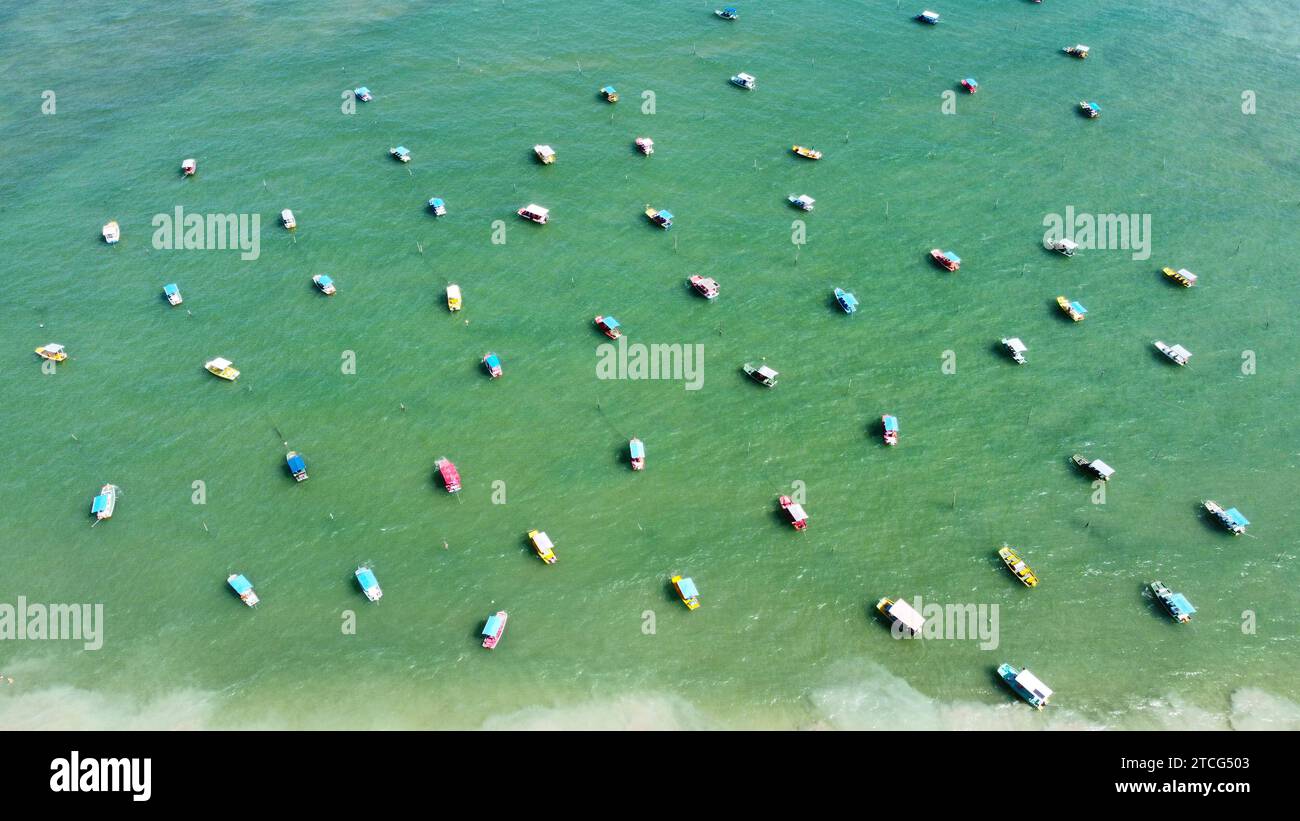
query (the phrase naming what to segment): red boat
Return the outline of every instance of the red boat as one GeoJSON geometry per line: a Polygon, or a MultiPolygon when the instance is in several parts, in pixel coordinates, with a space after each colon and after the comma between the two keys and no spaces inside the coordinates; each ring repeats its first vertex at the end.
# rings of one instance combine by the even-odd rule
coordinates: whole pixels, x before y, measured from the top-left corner
{"type": "Polygon", "coordinates": [[[594,320],[597,327],[601,330],[611,339],[617,340],[622,334],[621,326],[615,318],[611,316],[596,316],[594,320]]]}
{"type": "Polygon", "coordinates": [[[954,272],[959,269],[961,262],[960,258],[956,254],[951,251],[944,251],[936,248],[930,251],[930,255],[933,261],[941,267],[950,272],[954,272]]]}
{"type": "Polygon", "coordinates": [[[807,528],[808,520],[808,516],[801,505],[795,503],[787,496],[779,496],[779,502],[795,529],[801,531],[807,528]]]}
{"type": "Polygon", "coordinates": [[[444,457],[439,459],[436,463],[437,468],[445,485],[447,492],[454,493],[461,491],[461,482],[459,474],[454,464],[449,460],[444,457]]]}

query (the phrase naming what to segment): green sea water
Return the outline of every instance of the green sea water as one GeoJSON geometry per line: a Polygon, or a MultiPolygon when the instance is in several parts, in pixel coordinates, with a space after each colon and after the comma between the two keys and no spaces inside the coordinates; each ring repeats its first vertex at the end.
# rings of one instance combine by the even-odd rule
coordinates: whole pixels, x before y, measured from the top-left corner
{"type": "Polygon", "coordinates": [[[744,3],[738,23],[716,20],[712,2],[503,2],[9,4],[0,10],[3,290],[0,300],[0,601],[103,603],[104,647],[69,641],[0,641],[0,727],[1300,728],[1296,378],[1299,28],[1291,12],[1265,1],[948,2],[939,27],[917,25],[907,4],[858,0],[744,3]],[[597,379],[596,313],[617,315],[630,342],[703,345],[704,382],[597,379]],[[871,607],[884,595],[999,607],[998,647],[968,640],[894,641],[871,607]],[[1042,249],[1045,214],[1150,214],[1151,257],[1094,249],[1068,259],[1042,249]],[[152,218],[186,212],[260,214],[260,252],[155,249],[152,218]],[[1041,715],[1018,703],[992,673],[1001,661],[1028,666],[1058,693],[1041,715]],[[1142,591],[1155,578],[1188,595],[1199,611],[1190,626],[1170,622],[1142,591]],[[1197,508],[1205,497],[1239,507],[1253,523],[1245,537],[1227,535],[1197,508]],[[1117,468],[1102,505],[1067,457],[1079,451],[1117,468]],[[1043,581],[1028,591],[1006,574],[994,552],[1005,541],[1020,548],[1043,581]],[[804,488],[811,527],[797,534],[776,517],[776,495],[804,488]],[[89,500],[106,481],[123,488],[114,519],[91,527],[89,500]],[[477,645],[482,620],[502,608],[512,619],[496,652],[477,645]],[[738,366],[765,357],[782,375],[771,392],[746,381],[738,366]],[[667,585],[676,572],[696,579],[704,607],[688,613],[667,585]],[[369,605],[351,577],[358,563],[372,564],[386,595],[369,605]],[[466,487],[451,497],[433,479],[438,456],[455,460],[466,487]],[[531,527],[550,532],[560,562],[541,564],[523,538],[531,527]],[[244,609],[224,583],[233,571],[253,580],[263,604],[244,609]],[[1152,339],[1185,344],[1195,355],[1184,370],[1155,355],[1152,339]],[[296,485],[284,471],[285,444],[306,454],[312,478],[296,485]],[[717,278],[723,294],[710,304],[683,285],[694,271],[717,278]],[[46,375],[32,348],[62,342],[72,358],[46,375]],[[244,374],[232,385],[202,371],[209,357],[228,356],[244,374]],[[942,273],[925,258],[936,245],[963,256],[959,274],[942,273]],[[1005,335],[1025,340],[1030,364],[1017,368],[995,345],[1005,335]],[[1088,305],[1087,322],[1065,322],[1053,303],[1059,293],[1088,305]],[[981,85],[945,115],[943,94],[968,75],[981,85]],[[851,318],[831,304],[833,286],[854,290],[863,305],[851,318]],[[880,414],[900,417],[902,444],[881,446],[880,414]],[[1163,281],[1165,264],[1200,274],[1190,291],[1163,281]],[[530,201],[552,209],[544,228],[513,216],[530,201]],[[465,290],[466,310],[448,314],[442,290],[452,280],[465,290]],[[343,91],[365,84],[376,98],[345,114],[343,91]],[[644,220],[647,202],[677,215],[668,233],[644,220]],[[490,349],[503,358],[505,378],[489,381],[478,361],[490,349]],[[629,437],[646,442],[648,469],[627,469],[629,437]],[[123,241],[109,248],[97,236],[107,219],[121,222],[123,241]],[[178,282],[185,305],[170,309],[159,296],[163,283],[178,282]],[[818,164],[791,156],[793,142],[825,151],[818,164]],[[309,282],[329,272],[340,292],[326,299],[309,282]],[[815,196],[812,215],[790,209],[786,195],[815,196]],[[739,70],[758,76],[753,93],[727,84],[739,70]],[[555,165],[536,164],[532,144],[555,146],[555,165]],[[1101,103],[1100,120],[1079,117],[1079,99],[1101,103]],[[1093,47],[1086,62],[1060,53],[1076,41],[1093,47]],[[280,208],[296,212],[296,233],[275,225],[280,208]],[[435,220],[423,204],[441,195],[450,213],[435,220]],[[631,146],[643,134],[657,142],[649,159],[631,146]],[[623,94],[613,107],[595,94],[606,83],[623,94]],[[408,166],[386,155],[398,143],[412,150],[408,166]],[[792,244],[793,220],[804,219],[807,244],[792,244]]]}

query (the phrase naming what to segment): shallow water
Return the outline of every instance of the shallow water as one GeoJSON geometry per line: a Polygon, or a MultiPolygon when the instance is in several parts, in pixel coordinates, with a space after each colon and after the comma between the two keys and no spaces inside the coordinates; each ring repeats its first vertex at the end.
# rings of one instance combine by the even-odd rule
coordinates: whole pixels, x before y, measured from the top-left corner
{"type": "Polygon", "coordinates": [[[448,4],[248,3],[220,12],[161,3],[69,14],[42,2],[1,11],[0,56],[13,85],[0,124],[6,296],[0,302],[0,418],[8,459],[0,480],[0,602],[103,602],[104,649],[68,642],[0,642],[0,727],[1298,727],[1296,321],[1297,104],[1292,88],[1300,37],[1293,19],[1259,27],[1265,3],[961,3],[930,29],[894,3],[806,0],[795,15],[752,2],[728,25],[697,1],[634,6],[512,1],[448,4]],[[704,345],[704,382],[597,380],[595,314],[615,313],[632,342],[704,345]],[[870,608],[883,595],[999,606],[998,648],[968,640],[895,642],[870,608]],[[1151,256],[1088,250],[1069,260],[1042,250],[1043,217],[1078,212],[1151,214],[1151,256]],[[260,214],[260,252],[155,250],[152,217],[186,212],[260,214]],[[1002,660],[1029,666],[1057,691],[1042,715],[1016,704],[991,672],[1002,660]],[[1200,612],[1187,627],[1168,621],[1142,593],[1154,577],[1187,594],[1200,612]],[[1239,507],[1253,522],[1247,537],[1230,538],[1197,510],[1204,497],[1239,507]],[[1117,467],[1102,505],[1067,459],[1078,451],[1117,467]],[[775,516],[775,497],[804,486],[812,526],[798,535],[775,516]],[[993,551],[1016,544],[1043,580],[1029,591],[1007,576],[993,551]],[[124,489],[115,518],[90,528],[89,499],[110,480],[124,489]],[[504,607],[512,620],[498,651],[477,647],[483,618],[504,607]],[[677,571],[694,576],[705,604],[687,613],[666,584],[677,571]],[[746,382],[738,366],[764,357],[783,374],[772,392],[746,382]],[[229,572],[247,573],[264,602],[248,612],[223,584],[229,572]],[[372,563],[386,596],[369,606],[351,576],[358,563],[372,563]],[[456,461],[466,488],[451,498],[433,482],[439,455],[456,461]],[[544,567],[523,541],[535,526],[554,537],[559,564],[544,567]],[[56,340],[73,358],[45,376],[30,349],[56,340]],[[296,486],[283,470],[284,443],[306,454],[312,479],[296,486]],[[1186,370],[1168,366],[1149,348],[1159,338],[1195,352],[1186,370]],[[709,304],[683,286],[693,271],[718,278],[723,294],[709,304]],[[202,372],[207,358],[226,355],[244,374],[233,386],[202,372]],[[942,92],[974,75],[981,91],[941,114],[942,92]],[[924,257],[937,244],[962,254],[962,271],[946,275],[924,257]],[[1089,306],[1086,323],[1063,322],[1053,302],[1062,293],[1089,306]],[[1196,270],[1202,283],[1186,291],[1161,280],[1162,265],[1196,270]],[[995,346],[1008,334],[1025,340],[1030,364],[1017,368],[995,346]],[[530,201],[552,208],[549,226],[525,224],[511,212],[530,201]],[[829,304],[834,285],[855,291],[863,306],[849,318],[829,304]],[[344,115],[340,92],[364,83],[377,98],[344,115]],[[447,314],[441,293],[448,280],[463,285],[466,311],[447,314]],[[879,444],[879,416],[901,419],[900,447],[879,444]],[[645,223],[646,202],[677,215],[667,234],[645,223]],[[490,349],[502,355],[505,378],[488,381],[478,361],[490,349]],[[627,470],[629,437],[646,442],[648,469],[627,470]],[[819,164],[790,156],[795,141],[826,151],[819,164]],[[115,217],[124,239],[106,248],[96,232],[115,217]],[[324,271],[341,289],[328,300],[309,286],[324,271]],[[727,85],[737,70],[759,77],[754,93],[727,85]],[[784,203],[798,192],[818,199],[808,216],[784,203]],[[173,310],[158,295],[174,280],[186,299],[173,310]],[[555,146],[555,166],[534,162],[533,143],[555,146]],[[1090,123],[1073,107],[1095,98],[1105,113],[1090,123]],[[1059,53],[1075,41],[1093,46],[1086,62],[1059,53]],[[293,235],[275,225],[285,206],[299,219],[293,235]],[[435,221],[423,204],[436,194],[450,211],[435,221]],[[609,82],[623,94],[612,107],[594,93],[609,82]],[[637,135],[655,138],[653,158],[633,151],[637,135]],[[399,143],[414,154],[405,167],[386,156],[399,143]],[[192,155],[200,173],[182,180],[177,164],[192,155]],[[40,114],[45,89],[56,92],[57,113],[40,114]],[[801,217],[808,243],[790,242],[801,217]]]}

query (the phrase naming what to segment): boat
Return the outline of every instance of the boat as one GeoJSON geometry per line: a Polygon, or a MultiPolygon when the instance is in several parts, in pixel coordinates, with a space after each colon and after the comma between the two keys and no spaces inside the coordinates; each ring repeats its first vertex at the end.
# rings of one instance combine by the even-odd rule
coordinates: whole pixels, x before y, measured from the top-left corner
{"type": "Polygon", "coordinates": [[[462,310],[463,304],[463,300],[461,290],[459,285],[455,283],[450,283],[446,289],[446,300],[449,311],[456,312],[462,310]]]}
{"type": "Polygon", "coordinates": [[[645,450],[643,442],[637,438],[632,438],[629,443],[629,453],[632,470],[637,471],[643,470],[645,466],[645,450]]]}
{"type": "Polygon", "coordinates": [[[360,566],[355,571],[355,576],[361,588],[369,601],[374,602],[380,600],[383,594],[382,590],[372,569],[365,566],[360,566]]]}
{"type": "Polygon", "coordinates": [[[792,151],[795,155],[812,160],[820,160],[823,155],[821,151],[800,145],[792,145],[792,151]]]}
{"type": "Polygon", "coordinates": [[[883,440],[886,445],[893,446],[897,445],[899,437],[899,426],[897,418],[892,415],[882,415],[881,419],[882,423],[883,440]]]}
{"type": "Polygon", "coordinates": [[[1009,664],[1003,663],[997,668],[997,672],[1012,689],[1032,706],[1041,711],[1047,704],[1054,692],[1026,668],[1018,670],[1009,664]]]}
{"type": "Polygon", "coordinates": [[[428,200],[427,204],[429,208],[435,216],[441,216],[446,215],[447,211],[445,201],[439,197],[433,197],[428,200]]]}
{"type": "Polygon", "coordinates": [[[174,283],[164,284],[163,294],[168,303],[173,306],[182,304],[183,300],[177,284],[174,283]]]}
{"type": "Polygon", "coordinates": [[[666,230],[672,227],[672,223],[673,215],[667,210],[656,209],[647,204],[644,212],[647,218],[653,223],[666,230]]]}
{"type": "Polygon", "coordinates": [[[960,84],[968,93],[972,94],[977,93],[979,87],[977,81],[973,78],[967,78],[961,79],[960,84]]]}
{"type": "Polygon", "coordinates": [[[643,155],[650,155],[654,153],[654,143],[652,139],[648,137],[637,137],[634,142],[636,147],[640,150],[643,155]]]}
{"type": "Polygon", "coordinates": [[[858,305],[858,301],[854,294],[837,287],[834,290],[834,295],[836,300],[844,312],[848,314],[852,314],[856,312],[858,305]]]}
{"type": "Polygon", "coordinates": [[[1069,300],[1064,296],[1058,296],[1056,302],[1060,309],[1068,315],[1075,322],[1083,321],[1086,317],[1087,309],[1078,302],[1069,300]]]}
{"type": "Polygon", "coordinates": [[[1214,501],[1207,500],[1202,503],[1206,510],[1216,517],[1223,525],[1235,535],[1242,535],[1250,523],[1235,507],[1224,509],[1214,501]]]}
{"type": "Polygon", "coordinates": [[[746,363],[743,367],[744,372],[755,381],[769,388],[774,387],[777,383],[777,379],[779,372],[765,365],[756,366],[751,363],[746,363]]]}
{"type": "Polygon", "coordinates": [[[688,282],[697,293],[709,300],[715,299],[720,294],[720,287],[715,279],[708,277],[704,277],[698,274],[694,274],[689,277],[688,282]]]}
{"type": "Polygon", "coordinates": [[[1176,364],[1180,366],[1185,366],[1192,355],[1191,352],[1181,345],[1176,344],[1172,346],[1168,345],[1162,341],[1157,340],[1153,343],[1155,348],[1176,364]]]}
{"type": "Polygon", "coordinates": [[[249,581],[243,574],[231,574],[227,580],[231,588],[238,594],[240,598],[247,606],[252,607],[258,604],[260,600],[254,591],[253,585],[249,581]]]}
{"type": "Polygon", "coordinates": [[[1072,257],[1078,249],[1077,243],[1069,239],[1062,238],[1058,240],[1052,241],[1050,249],[1068,257],[1072,257]]]}
{"type": "Polygon", "coordinates": [[[901,597],[894,599],[883,597],[876,603],[876,609],[893,623],[900,624],[900,630],[905,630],[912,635],[920,635],[925,623],[925,618],[901,597]]]}
{"type": "Polygon", "coordinates": [[[487,619],[481,634],[483,638],[482,646],[487,649],[494,649],[502,637],[508,621],[508,613],[503,610],[494,614],[487,619]]]}
{"type": "Polygon", "coordinates": [[[372,94],[368,88],[364,86],[354,89],[354,97],[359,100],[365,102],[370,102],[373,98],[372,94]]]}
{"type": "Polygon", "coordinates": [[[534,145],[533,150],[538,160],[545,164],[550,164],[555,163],[556,155],[553,149],[548,145],[534,145]]]}
{"type": "Polygon", "coordinates": [[[1000,557],[1012,574],[1026,586],[1031,587],[1037,586],[1039,581],[1036,575],[1016,552],[1009,546],[1004,544],[997,552],[1000,557]]]}
{"type": "Polygon", "coordinates": [[[447,492],[454,493],[461,491],[461,480],[456,467],[449,459],[442,457],[436,461],[435,466],[438,470],[447,492]]]}
{"type": "Polygon", "coordinates": [[[1104,481],[1108,481],[1113,475],[1115,471],[1107,464],[1099,459],[1091,461],[1079,454],[1075,454],[1071,456],[1071,461],[1082,470],[1091,474],[1097,479],[1104,481]]]}
{"type": "Polygon", "coordinates": [[[289,451],[286,457],[286,464],[288,469],[297,482],[301,482],[308,479],[308,475],[304,458],[298,451],[289,451]]]}
{"type": "Polygon", "coordinates": [[[700,608],[699,593],[694,583],[692,578],[679,575],[675,575],[671,579],[672,584],[682,601],[690,611],[700,608]]]}
{"type": "Polygon", "coordinates": [[[110,519],[114,512],[118,492],[118,488],[110,483],[101,487],[101,492],[92,499],[91,514],[98,520],[110,519]]]}
{"type": "Polygon", "coordinates": [[[618,103],[619,95],[615,88],[611,85],[608,85],[600,89],[600,93],[608,103],[618,103]]]}
{"type": "Polygon", "coordinates": [[[181,170],[185,176],[191,176],[195,174],[197,169],[196,159],[188,158],[181,163],[181,170]]]}
{"type": "Polygon", "coordinates": [[[923,23],[931,25],[937,25],[940,21],[940,15],[936,12],[928,10],[923,10],[922,12],[915,16],[915,19],[923,23]]]}
{"type": "Polygon", "coordinates": [[[756,88],[756,78],[750,74],[741,72],[729,78],[731,83],[747,90],[752,90],[756,88]]]}
{"type": "Polygon", "coordinates": [[[549,209],[543,207],[539,205],[530,203],[517,211],[518,215],[539,224],[546,224],[549,219],[549,209]]]}
{"type": "Polygon", "coordinates": [[[1185,269],[1179,269],[1176,271],[1168,267],[1164,267],[1162,271],[1165,276],[1185,287],[1194,287],[1197,281],[1197,275],[1185,269]]]}
{"type": "Polygon", "coordinates": [[[738,10],[732,6],[728,6],[719,10],[715,10],[715,15],[724,20],[733,21],[738,20],[739,16],[738,10]]]}
{"type": "Polygon", "coordinates": [[[1150,589],[1157,600],[1169,614],[1173,618],[1180,623],[1188,623],[1196,612],[1195,608],[1183,594],[1174,592],[1161,582],[1157,580],[1150,583],[1150,589]]]}
{"type": "Polygon", "coordinates": [[[605,333],[605,335],[611,339],[617,340],[622,334],[621,326],[615,318],[611,316],[596,316],[594,320],[597,327],[605,333]]]}
{"type": "Polygon", "coordinates": [[[205,363],[205,368],[211,373],[219,378],[229,381],[235,381],[241,373],[235,369],[230,361],[224,358],[219,357],[211,360],[205,363]]]}
{"type": "Polygon", "coordinates": [[[557,557],[554,552],[554,546],[548,535],[544,531],[534,530],[528,531],[528,536],[536,553],[542,561],[548,564],[555,564],[557,561],[557,557]]]}
{"type": "Polygon", "coordinates": [[[801,505],[792,501],[790,497],[786,496],[779,496],[779,502],[780,506],[788,518],[794,528],[799,531],[806,530],[808,523],[808,516],[801,505]]]}
{"type": "Polygon", "coordinates": [[[321,292],[326,295],[334,295],[337,289],[329,275],[319,274],[312,277],[312,281],[321,292]]]}
{"type": "Polygon", "coordinates": [[[1027,348],[1019,338],[1003,338],[1000,342],[1003,347],[1009,352],[1015,362],[1022,365],[1027,361],[1024,355],[1027,348]]]}
{"type": "Polygon", "coordinates": [[[789,195],[787,199],[790,204],[804,211],[810,212],[814,210],[815,204],[815,199],[805,194],[806,195],[789,195]]]}
{"type": "Polygon", "coordinates": [[[105,224],[102,229],[102,233],[104,240],[107,244],[114,244],[118,242],[120,238],[120,225],[114,220],[105,224]]]}
{"type": "Polygon", "coordinates": [[[930,251],[930,257],[936,264],[950,272],[955,272],[960,268],[961,260],[954,252],[935,248],[930,251]]]}
{"type": "Polygon", "coordinates": [[[483,358],[483,364],[492,379],[501,377],[503,372],[501,362],[497,354],[493,352],[488,352],[483,358]]]}
{"type": "Polygon", "coordinates": [[[283,226],[288,230],[292,230],[296,229],[296,220],[292,211],[286,208],[281,211],[280,218],[283,226]]]}
{"type": "Polygon", "coordinates": [[[55,362],[62,362],[68,359],[68,355],[63,345],[55,343],[50,343],[42,347],[35,349],[35,353],[45,359],[55,362]]]}
{"type": "Polygon", "coordinates": [[[1067,54],[1082,59],[1086,59],[1089,55],[1090,50],[1087,45],[1077,44],[1076,45],[1062,48],[1062,51],[1067,54]]]}
{"type": "Polygon", "coordinates": [[[411,157],[409,150],[403,146],[398,146],[390,148],[390,155],[402,163],[410,162],[411,157]]]}
{"type": "Polygon", "coordinates": [[[1101,111],[1099,104],[1089,101],[1080,101],[1079,106],[1080,112],[1085,116],[1089,118],[1099,118],[1101,111]]]}

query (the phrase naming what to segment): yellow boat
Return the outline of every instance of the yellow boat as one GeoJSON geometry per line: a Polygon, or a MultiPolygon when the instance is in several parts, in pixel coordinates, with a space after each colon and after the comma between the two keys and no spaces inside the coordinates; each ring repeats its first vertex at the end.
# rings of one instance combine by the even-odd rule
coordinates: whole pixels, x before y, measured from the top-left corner
{"type": "Polygon", "coordinates": [[[40,348],[35,348],[35,353],[45,359],[56,362],[64,362],[68,357],[63,345],[54,343],[50,343],[40,348]]]}
{"type": "Polygon", "coordinates": [[[818,160],[822,158],[822,153],[823,152],[799,145],[792,146],[792,151],[799,156],[814,160],[818,160]]]}
{"type": "Polygon", "coordinates": [[[1079,303],[1070,301],[1064,296],[1058,296],[1056,302],[1062,311],[1066,313],[1075,322],[1084,321],[1087,310],[1079,303]]]}
{"type": "Polygon", "coordinates": [[[1185,287],[1191,287],[1195,285],[1197,280],[1197,276],[1186,269],[1178,269],[1177,271],[1168,267],[1163,267],[1162,271],[1164,275],[1185,287]]]}
{"type": "Polygon", "coordinates": [[[211,373],[219,378],[229,381],[233,381],[237,379],[240,373],[232,364],[229,360],[219,357],[211,360],[205,363],[205,368],[211,373]]]}
{"type": "Polygon", "coordinates": [[[1013,549],[1005,545],[998,550],[998,554],[1011,572],[1024,584],[1029,587],[1036,587],[1039,581],[1036,575],[1013,549]]]}
{"type": "Polygon", "coordinates": [[[463,306],[462,294],[459,285],[455,283],[447,285],[446,294],[447,303],[449,311],[454,312],[460,311],[463,306]]]}
{"type": "Polygon", "coordinates": [[[529,530],[528,536],[535,551],[541,560],[548,564],[553,564],[557,562],[557,557],[553,550],[554,545],[547,534],[543,531],[535,530],[529,530]]]}
{"type": "Polygon", "coordinates": [[[680,598],[689,610],[699,609],[700,605],[699,594],[691,578],[678,575],[672,577],[671,581],[680,598]]]}

